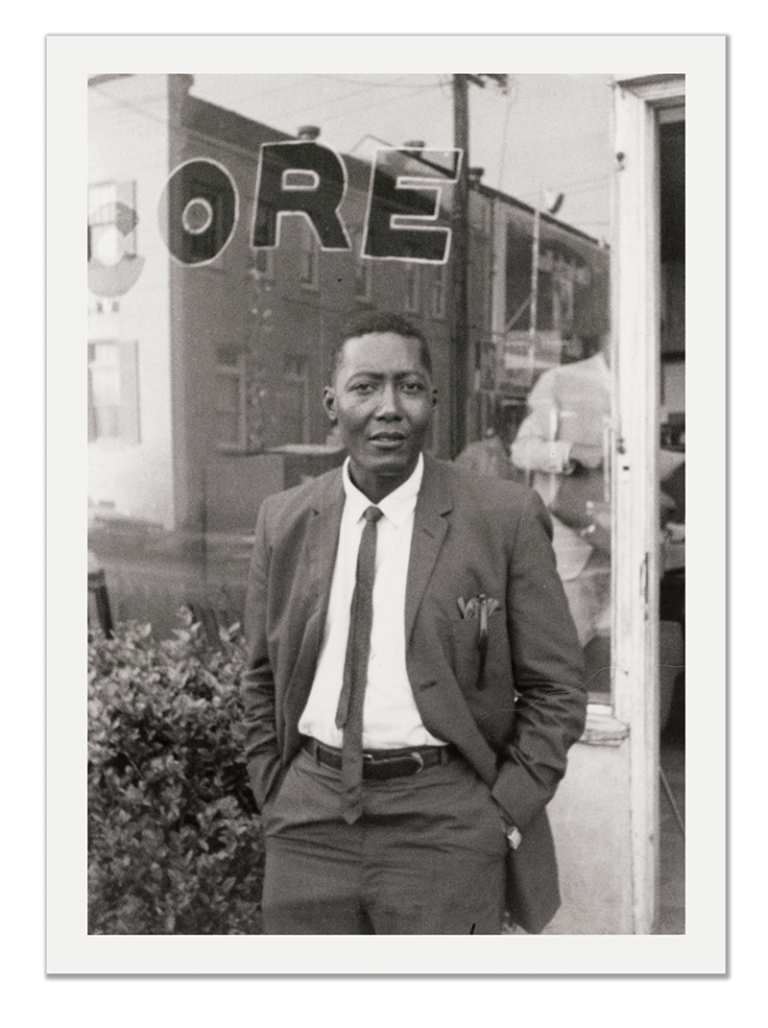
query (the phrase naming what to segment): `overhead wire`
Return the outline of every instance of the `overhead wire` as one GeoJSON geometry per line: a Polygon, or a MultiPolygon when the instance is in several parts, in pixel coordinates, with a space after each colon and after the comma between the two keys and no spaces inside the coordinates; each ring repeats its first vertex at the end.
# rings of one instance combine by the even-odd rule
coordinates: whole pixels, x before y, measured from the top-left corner
{"type": "MultiPolygon", "coordinates": [[[[366,92],[366,88],[359,90],[355,90],[344,95],[327,99],[316,104],[304,104],[299,108],[295,108],[285,112],[280,112],[279,117],[285,119],[306,111],[316,111],[321,108],[343,103],[352,98],[366,92]]],[[[354,107],[355,112],[389,104],[400,101],[412,95],[437,88],[438,83],[432,83],[428,85],[415,87],[407,92],[387,100],[379,99],[370,104],[365,104],[354,107]]],[[[339,116],[339,114],[333,114],[325,119],[330,120],[339,116]]],[[[342,114],[349,114],[348,110],[342,114]]]]}
{"type": "MultiPolygon", "coordinates": [[[[387,98],[379,96],[371,102],[356,105],[353,110],[333,110],[324,115],[323,121],[328,122],[372,108],[389,106],[416,95],[432,90],[438,90],[445,95],[446,86],[450,88],[450,79],[440,77],[435,81],[412,87],[395,81],[390,85],[406,91],[387,98]]],[[[282,121],[304,111],[315,111],[323,107],[337,108],[355,97],[367,92],[372,88],[386,88],[389,83],[366,83],[362,88],[322,101],[318,104],[293,108],[279,116],[282,121]]],[[[108,89],[108,83],[98,83],[89,87],[113,103],[159,124],[167,124],[166,118],[133,101],[115,95],[108,89]]],[[[596,189],[610,179],[610,173],[596,178],[585,179],[559,185],[560,190],[571,196],[596,189]]],[[[499,164],[499,181],[502,177],[506,156],[509,115],[518,95],[513,95],[507,98],[506,110],[501,134],[499,164]]],[[[297,88],[299,83],[283,84],[271,90],[250,94],[248,98],[256,99],[284,91],[288,88],[297,88]]],[[[340,81],[353,81],[337,76],[327,76],[340,81]]],[[[324,78],[325,76],[313,74],[303,78],[324,78]]]]}
{"type": "MultiPolygon", "coordinates": [[[[355,113],[359,111],[368,110],[374,107],[380,106],[385,107],[400,102],[400,101],[436,88],[435,84],[426,86],[417,87],[412,90],[397,97],[393,97],[387,101],[370,103],[359,106],[354,109],[355,113]]],[[[325,120],[334,120],[352,112],[344,111],[333,115],[325,120]]]]}
{"type": "MultiPolygon", "coordinates": [[[[137,103],[115,95],[106,88],[104,82],[88,87],[98,92],[115,105],[125,108],[159,124],[167,125],[167,118],[153,113],[137,103]]],[[[379,99],[369,104],[363,104],[355,107],[354,112],[365,110],[378,106],[385,106],[398,102],[411,96],[439,87],[440,83],[434,82],[411,88],[405,93],[386,99],[379,99]]],[[[336,97],[329,98],[318,105],[304,105],[300,108],[294,108],[277,116],[282,121],[305,111],[314,111],[319,107],[341,103],[368,90],[364,88],[336,97]]],[[[325,121],[331,121],[353,112],[345,111],[324,116],[325,121]]],[[[265,94],[253,94],[252,98],[256,99],[265,94]]],[[[243,116],[254,118],[254,114],[247,114],[243,116]]],[[[271,116],[270,121],[275,120],[275,116],[271,116]]]]}
{"type": "Polygon", "coordinates": [[[314,75],[315,78],[322,79],[329,79],[346,83],[363,85],[372,88],[411,88],[412,82],[406,83],[399,80],[408,79],[412,79],[415,77],[427,78],[427,74],[419,74],[395,76],[391,76],[391,81],[383,82],[369,82],[364,79],[357,79],[350,76],[335,75],[328,73],[320,73],[314,75]]]}
{"type": "Polygon", "coordinates": [[[166,125],[168,120],[167,117],[156,115],[138,105],[138,104],[112,94],[105,87],[105,83],[99,83],[97,84],[89,84],[89,89],[96,91],[115,104],[131,110],[143,116],[160,124],[166,125]]]}
{"type": "MultiPolygon", "coordinates": [[[[306,88],[306,80],[318,77],[314,72],[303,75],[295,76],[267,74],[254,74],[247,76],[208,76],[214,78],[245,78],[243,77],[254,78],[272,79],[280,77],[292,77],[294,81],[281,85],[269,90],[252,90],[247,93],[231,98],[227,98],[227,103],[242,103],[252,100],[259,99],[292,89],[306,88]],[[305,81],[296,81],[296,79],[303,80],[305,81]]],[[[200,99],[207,100],[206,96],[202,96],[195,90],[200,99]]]]}

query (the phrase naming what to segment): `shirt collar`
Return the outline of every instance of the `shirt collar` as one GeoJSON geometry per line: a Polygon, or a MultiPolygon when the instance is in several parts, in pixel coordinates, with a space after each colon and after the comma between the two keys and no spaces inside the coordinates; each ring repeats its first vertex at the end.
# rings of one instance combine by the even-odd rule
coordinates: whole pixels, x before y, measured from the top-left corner
{"type": "MultiPolygon", "coordinates": [[[[407,480],[376,504],[383,514],[399,528],[414,511],[423,476],[424,468],[423,454],[420,453],[414,470],[407,480]]],[[[349,472],[349,456],[343,464],[343,483],[348,511],[353,523],[356,523],[371,504],[370,500],[353,484],[349,472]]]]}

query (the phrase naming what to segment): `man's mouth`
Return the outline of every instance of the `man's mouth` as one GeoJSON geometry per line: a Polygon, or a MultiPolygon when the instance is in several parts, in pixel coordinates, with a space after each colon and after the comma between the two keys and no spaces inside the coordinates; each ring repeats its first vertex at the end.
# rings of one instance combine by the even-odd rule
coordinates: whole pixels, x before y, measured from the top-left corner
{"type": "Polygon", "coordinates": [[[393,431],[391,432],[380,432],[375,434],[370,437],[370,442],[378,448],[389,449],[394,449],[401,445],[407,438],[405,433],[393,431]]]}

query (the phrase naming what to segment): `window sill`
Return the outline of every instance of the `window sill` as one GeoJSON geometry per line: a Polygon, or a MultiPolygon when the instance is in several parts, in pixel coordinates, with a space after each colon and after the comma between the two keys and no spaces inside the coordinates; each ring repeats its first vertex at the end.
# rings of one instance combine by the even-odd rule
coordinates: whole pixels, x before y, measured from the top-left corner
{"type": "Polygon", "coordinates": [[[609,746],[618,747],[629,735],[629,726],[618,720],[604,707],[590,704],[588,708],[586,725],[580,741],[582,744],[596,746],[609,746]]]}

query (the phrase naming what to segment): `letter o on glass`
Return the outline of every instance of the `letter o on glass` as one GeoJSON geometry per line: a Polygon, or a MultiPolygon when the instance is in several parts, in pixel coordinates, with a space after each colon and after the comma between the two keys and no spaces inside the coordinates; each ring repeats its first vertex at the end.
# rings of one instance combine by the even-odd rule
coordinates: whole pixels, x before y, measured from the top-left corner
{"type": "Polygon", "coordinates": [[[224,166],[213,160],[200,158],[187,161],[176,167],[167,180],[159,201],[158,214],[160,231],[171,255],[179,262],[187,266],[198,266],[211,263],[222,253],[232,238],[239,216],[239,194],[233,178],[224,166]]]}

